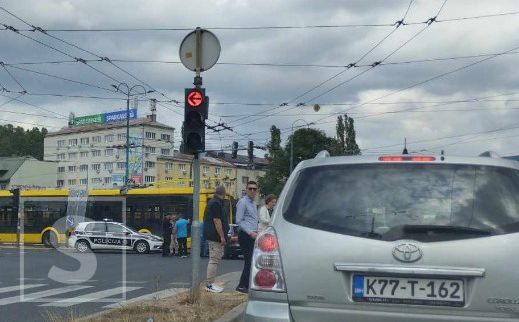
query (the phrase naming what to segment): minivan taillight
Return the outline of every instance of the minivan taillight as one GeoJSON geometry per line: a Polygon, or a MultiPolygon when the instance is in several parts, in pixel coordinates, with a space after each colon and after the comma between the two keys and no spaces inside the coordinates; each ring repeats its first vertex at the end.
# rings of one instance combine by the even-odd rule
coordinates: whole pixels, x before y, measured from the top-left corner
{"type": "Polygon", "coordinates": [[[268,227],[265,231],[258,236],[255,243],[251,268],[251,272],[252,276],[251,281],[251,288],[256,290],[282,292],[286,291],[283,271],[281,257],[279,250],[279,243],[275,231],[272,227],[268,227]]]}
{"type": "Polygon", "coordinates": [[[389,162],[412,161],[417,162],[431,162],[436,160],[437,159],[433,156],[423,156],[417,155],[419,156],[399,155],[396,156],[380,156],[378,161],[389,162]]]}
{"type": "Polygon", "coordinates": [[[76,231],[71,231],[71,235],[70,233],[71,236],[76,236],[76,231]]]}

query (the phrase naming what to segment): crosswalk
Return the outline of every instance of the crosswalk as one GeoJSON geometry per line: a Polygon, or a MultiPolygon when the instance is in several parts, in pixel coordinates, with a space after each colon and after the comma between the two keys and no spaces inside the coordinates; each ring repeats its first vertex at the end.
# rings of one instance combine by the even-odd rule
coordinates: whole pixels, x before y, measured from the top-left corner
{"type": "Polygon", "coordinates": [[[40,283],[36,284],[22,284],[18,285],[4,286],[0,287],[0,312],[4,306],[13,305],[24,303],[30,303],[42,307],[66,308],[85,303],[96,303],[106,309],[118,307],[122,305],[153,298],[171,296],[179,293],[185,290],[184,288],[177,288],[151,292],[143,286],[125,285],[118,283],[100,289],[98,285],[79,284],[75,285],[55,285],[40,283]]]}

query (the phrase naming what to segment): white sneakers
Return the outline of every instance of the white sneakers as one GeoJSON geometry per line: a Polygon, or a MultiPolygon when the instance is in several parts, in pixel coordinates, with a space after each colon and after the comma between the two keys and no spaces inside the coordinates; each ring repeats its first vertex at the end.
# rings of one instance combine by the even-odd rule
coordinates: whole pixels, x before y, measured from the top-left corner
{"type": "Polygon", "coordinates": [[[214,293],[219,293],[223,292],[224,289],[220,287],[216,286],[213,284],[208,284],[206,287],[206,291],[214,293]]]}

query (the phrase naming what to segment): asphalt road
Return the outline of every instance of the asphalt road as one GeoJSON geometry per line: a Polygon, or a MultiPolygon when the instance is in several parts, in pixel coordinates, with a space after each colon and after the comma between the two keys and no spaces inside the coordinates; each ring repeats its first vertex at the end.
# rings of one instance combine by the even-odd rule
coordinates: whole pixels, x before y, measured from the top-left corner
{"type": "MultiPolygon", "coordinates": [[[[72,250],[59,251],[50,249],[41,249],[27,248],[22,252],[15,248],[4,248],[0,247],[0,320],[4,322],[17,321],[48,321],[50,316],[72,314],[76,317],[94,313],[113,307],[126,300],[149,297],[159,293],[163,294],[164,290],[181,291],[190,285],[191,271],[191,258],[161,257],[158,253],[143,255],[128,252],[125,257],[121,252],[106,252],[91,254],[79,254],[72,250]],[[126,256],[126,284],[123,283],[123,260],[126,256]],[[66,271],[52,270],[53,265],[66,271]]],[[[218,271],[218,275],[241,270],[243,264],[242,260],[224,260],[218,271]]],[[[205,275],[207,259],[201,259],[200,274],[202,279],[205,275]]]]}

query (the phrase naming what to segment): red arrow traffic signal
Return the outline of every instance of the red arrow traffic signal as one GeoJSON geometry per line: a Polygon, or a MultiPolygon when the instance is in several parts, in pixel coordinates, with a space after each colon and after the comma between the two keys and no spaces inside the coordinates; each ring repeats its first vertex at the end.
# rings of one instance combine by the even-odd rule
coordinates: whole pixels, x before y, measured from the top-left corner
{"type": "Polygon", "coordinates": [[[202,93],[199,91],[195,89],[194,89],[190,91],[187,96],[187,103],[192,107],[196,107],[200,106],[203,102],[204,97],[202,93]]]}

